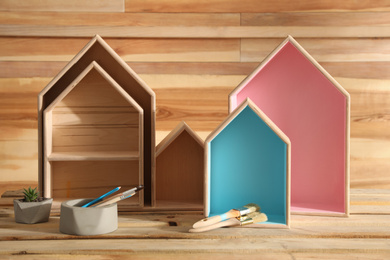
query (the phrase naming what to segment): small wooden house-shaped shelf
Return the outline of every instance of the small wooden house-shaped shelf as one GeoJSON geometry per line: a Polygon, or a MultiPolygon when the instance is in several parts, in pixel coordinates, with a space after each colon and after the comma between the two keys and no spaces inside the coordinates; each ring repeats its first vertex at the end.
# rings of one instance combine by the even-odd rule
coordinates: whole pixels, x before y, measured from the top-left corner
{"type": "MultiPolygon", "coordinates": [[[[143,184],[143,110],[128,93],[123,90],[96,62],[92,62],[44,111],[43,115],[44,127],[44,180],[45,194],[57,201],[79,198],[95,198],[118,186],[125,190],[143,184]]],[[[119,207],[143,206],[143,195],[137,194],[131,198],[119,203],[119,207]]]]}
{"type": "Polygon", "coordinates": [[[204,142],[185,122],[181,122],[174,130],[160,142],[156,149],[156,170],[155,185],[156,193],[155,204],[156,208],[161,209],[188,210],[186,211],[197,210],[201,211],[203,209],[204,179],[204,142]]]}
{"type": "Polygon", "coordinates": [[[291,181],[291,212],[299,214],[305,214],[347,216],[349,211],[349,156],[350,112],[350,95],[289,35],[229,96],[229,110],[232,111],[248,97],[288,136],[292,144],[291,181]]]}
{"type": "Polygon", "coordinates": [[[223,123],[208,136],[205,142],[205,156],[206,160],[205,171],[205,216],[210,216],[222,214],[234,208],[240,208],[250,203],[257,203],[268,218],[267,222],[254,224],[254,226],[281,227],[289,227],[290,207],[290,141],[274,123],[248,99],[246,100],[229,115],[223,123]]]}
{"type": "MultiPolygon", "coordinates": [[[[155,163],[155,95],[153,91],[118,55],[100,36],[96,35],[38,95],[38,143],[39,189],[44,197],[48,197],[51,195],[52,185],[57,185],[57,179],[45,180],[45,176],[51,176],[47,173],[47,162],[45,162],[44,149],[49,148],[52,144],[46,144],[50,139],[44,130],[47,122],[43,118],[44,112],[49,106],[55,110],[57,110],[52,104],[58,99],[85,70],[91,63],[95,62],[112,80],[105,81],[110,83],[115,82],[119,88],[112,87],[112,90],[121,88],[121,93],[122,101],[132,99],[135,101],[126,103],[136,109],[136,103],[143,112],[143,125],[138,127],[143,131],[142,135],[137,135],[134,141],[138,146],[138,139],[142,136],[143,140],[142,148],[138,149],[139,156],[142,160],[142,171],[143,175],[142,180],[145,188],[140,193],[145,205],[151,205],[152,201],[152,175],[154,175],[155,163]],[[126,98],[123,91],[128,95],[126,98]]],[[[134,169],[136,163],[138,168],[138,160],[129,160],[128,157],[137,157],[136,152],[132,156],[133,151],[127,149],[121,150],[120,146],[114,145],[113,152],[104,154],[99,152],[93,156],[88,150],[88,157],[98,159],[99,163],[95,162],[91,162],[91,167],[96,167],[97,170],[106,172],[106,178],[110,179],[116,178],[114,169],[122,168],[125,169],[134,169]],[[101,166],[104,160],[106,160],[106,166],[101,166]],[[124,158],[119,159],[124,154],[124,158]],[[118,159],[114,161],[112,157],[118,159]]],[[[88,103],[92,98],[94,89],[79,98],[88,103]]],[[[61,153],[55,152],[51,155],[50,160],[55,161],[57,157],[62,158],[65,152],[61,150],[61,153]]],[[[112,142],[117,143],[120,138],[124,138],[124,143],[129,141],[125,139],[130,135],[119,135],[115,137],[111,134],[111,138],[118,138],[112,142]]],[[[90,182],[96,182],[103,183],[102,180],[94,179],[92,174],[88,177],[90,182]]],[[[80,167],[85,166],[88,162],[79,160],[80,167]]],[[[65,168],[72,164],[63,162],[65,168]]],[[[55,136],[54,144],[59,141],[55,136]]],[[[113,187],[108,187],[105,184],[106,190],[113,187]]],[[[72,157],[76,152],[72,151],[72,157]]],[[[95,64],[93,72],[97,67],[95,64]]],[[[86,152],[79,150],[79,153],[86,152]]],[[[71,115],[71,110],[67,114],[71,115]]],[[[125,112],[122,116],[127,116],[125,112]]],[[[62,164],[59,162],[54,164],[62,164]]],[[[72,171],[71,167],[68,171],[72,171]]]]}

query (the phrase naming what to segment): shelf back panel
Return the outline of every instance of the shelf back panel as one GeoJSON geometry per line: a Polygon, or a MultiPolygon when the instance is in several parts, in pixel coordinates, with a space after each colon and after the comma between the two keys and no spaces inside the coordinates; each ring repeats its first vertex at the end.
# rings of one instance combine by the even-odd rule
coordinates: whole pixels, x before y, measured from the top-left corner
{"type": "MultiPolygon", "coordinates": [[[[60,199],[91,198],[95,198],[111,190],[116,187],[121,186],[120,193],[137,186],[140,185],[139,168],[139,162],[135,160],[133,161],[57,161],[51,163],[52,175],[52,191],[53,199],[60,199]]],[[[139,198],[140,194],[136,194],[131,200],[127,200],[127,204],[140,204],[139,198]]]]}
{"type": "Polygon", "coordinates": [[[204,149],[187,131],[183,131],[156,159],[156,200],[185,201],[203,201],[204,163],[204,149]]]}
{"type": "Polygon", "coordinates": [[[62,100],[57,103],[52,112],[53,134],[53,152],[84,151],[139,151],[139,112],[130,104],[95,70],[91,70],[62,100]]]}

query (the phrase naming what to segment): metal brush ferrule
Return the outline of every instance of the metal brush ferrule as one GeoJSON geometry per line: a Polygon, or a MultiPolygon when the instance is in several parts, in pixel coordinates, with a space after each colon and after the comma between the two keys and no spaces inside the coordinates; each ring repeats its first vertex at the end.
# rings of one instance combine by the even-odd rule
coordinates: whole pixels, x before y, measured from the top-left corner
{"type": "Polygon", "coordinates": [[[250,219],[252,219],[247,215],[244,215],[237,217],[238,220],[242,222],[247,220],[250,219]]]}
{"type": "Polygon", "coordinates": [[[249,208],[244,207],[237,209],[240,213],[240,215],[245,215],[251,212],[252,210],[249,208]]]}
{"type": "Polygon", "coordinates": [[[246,225],[253,224],[254,223],[253,219],[252,219],[248,217],[249,218],[243,221],[241,221],[241,226],[246,225]]]}

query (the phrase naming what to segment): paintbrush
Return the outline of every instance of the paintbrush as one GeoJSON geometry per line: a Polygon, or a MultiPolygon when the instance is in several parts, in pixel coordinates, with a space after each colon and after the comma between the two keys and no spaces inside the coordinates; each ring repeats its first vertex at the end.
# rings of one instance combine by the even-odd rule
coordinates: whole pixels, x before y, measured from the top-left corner
{"type": "Polygon", "coordinates": [[[93,205],[93,207],[100,207],[112,204],[117,202],[121,200],[129,198],[136,194],[136,192],[141,190],[145,187],[143,185],[139,185],[141,186],[136,187],[119,194],[108,198],[100,202],[93,205]]]}
{"type": "Polygon", "coordinates": [[[253,212],[259,211],[260,207],[256,204],[252,203],[246,205],[241,208],[235,209],[233,209],[223,214],[203,219],[195,223],[194,222],[193,228],[199,228],[211,225],[231,218],[235,218],[253,212]]]}
{"type": "Polygon", "coordinates": [[[108,196],[117,191],[122,187],[119,186],[112,190],[91,201],[81,207],[88,207],[102,201],[103,200],[108,196]]]}
{"type": "Polygon", "coordinates": [[[264,222],[268,220],[267,216],[263,213],[257,212],[252,212],[247,215],[241,216],[235,218],[231,218],[227,220],[211,225],[199,228],[194,228],[189,230],[190,233],[204,232],[212,230],[223,227],[232,226],[241,226],[262,222],[264,222]]]}

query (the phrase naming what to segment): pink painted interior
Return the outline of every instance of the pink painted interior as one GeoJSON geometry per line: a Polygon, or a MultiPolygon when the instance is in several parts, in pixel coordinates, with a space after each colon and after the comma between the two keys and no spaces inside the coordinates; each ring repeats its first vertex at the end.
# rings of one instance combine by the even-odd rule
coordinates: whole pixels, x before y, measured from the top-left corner
{"type": "Polygon", "coordinates": [[[268,62],[265,66],[252,77],[236,94],[231,96],[230,105],[232,110],[248,97],[291,139],[291,211],[316,212],[326,212],[345,213],[345,195],[346,131],[346,119],[347,99],[320,70],[311,63],[292,43],[287,42],[268,62]]]}

